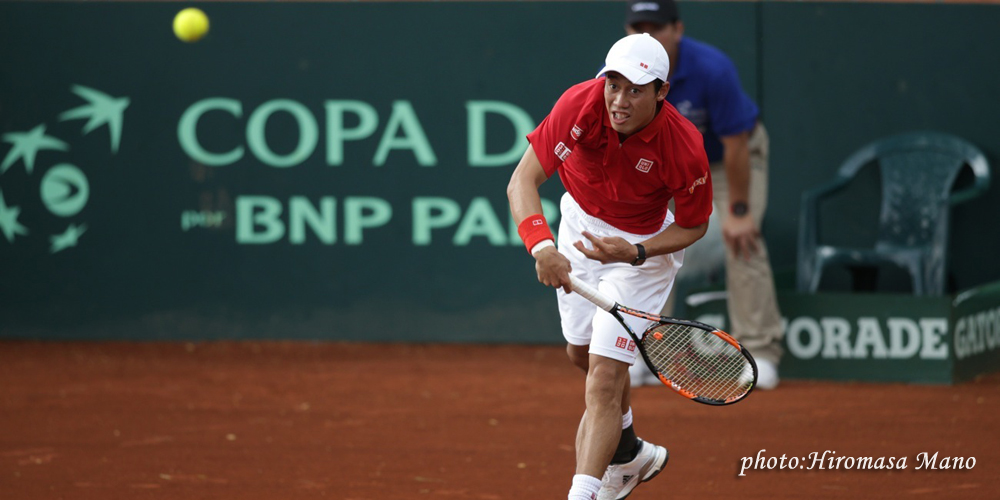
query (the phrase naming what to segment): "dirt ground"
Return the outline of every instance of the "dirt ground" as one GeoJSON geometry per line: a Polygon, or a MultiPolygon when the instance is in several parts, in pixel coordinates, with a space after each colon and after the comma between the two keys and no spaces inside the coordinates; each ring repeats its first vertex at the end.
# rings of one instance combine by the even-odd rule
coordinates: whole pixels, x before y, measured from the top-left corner
{"type": "MultiPolygon", "coordinates": [[[[326,498],[349,500],[418,499],[565,499],[574,465],[574,434],[582,409],[582,374],[571,368],[559,346],[502,346],[305,343],[80,343],[0,342],[0,499],[293,499],[326,498]]],[[[688,401],[661,387],[643,387],[634,393],[635,426],[640,436],[670,448],[671,459],[663,474],[636,489],[630,499],[735,498],[746,499],[861,498],[996,499],[1000,467],[1000,377],[996,374],[953,387],[783,380],[778,390],[754,392],[746,401],[727,407],[710,407],[688,401]],[[830,450],[829,457],[906,457],[906,470],[845,469],[808,470],[810,453],[830,450]],[[754,456],[762,449],[764,458],[799,457],[803,469],[748,470],[739,478],[742,457],[754,456]],[[921,451],[945,457],[975,458],[973,469],[917,470],[921,451]]]]}

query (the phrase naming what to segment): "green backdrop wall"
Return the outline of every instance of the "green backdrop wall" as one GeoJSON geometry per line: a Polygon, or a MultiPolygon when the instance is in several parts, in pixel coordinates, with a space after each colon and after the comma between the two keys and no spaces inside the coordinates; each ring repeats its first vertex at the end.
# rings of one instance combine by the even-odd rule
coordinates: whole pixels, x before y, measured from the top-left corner
{"type": "MultiPolygon", "coordinates": [[[[169,30],[176,4],[130,3],[0,3],[0,337],[157,339],[288,338],[513,342],[560,342],[554,294],[536,283],[532,263],[511,228],[503,190],[524,145],[522,135],[541,120],[564,88],[594,75],[608,47],[622,35],[622,2],[483,3],[209,3],[201,5],[213,21],[210,36],[194,44],[180,43],[169,30]]],[[[771,207],[765,228],[776,269],[794,266],[799,193],[829,178],[843,157],[875,137],[916,128],[941,130],[968,138],[996,161],[998,101],[990,94],[998,87],[1000,9],[991,6],[749,3],[682,3],[688,33],[732,54],[748,92],[759,99],[772,139],[771,207]]],[[[955,215],[953,262],[960,288],[1000,279],[997,187],[986,197],[959,208],[955,215]]],[[[554,223],[561,187],[555,179],[543,188],[554,223]]],[[[865,228],[847,228],[845,232],[863,239],[865,228]]]]}

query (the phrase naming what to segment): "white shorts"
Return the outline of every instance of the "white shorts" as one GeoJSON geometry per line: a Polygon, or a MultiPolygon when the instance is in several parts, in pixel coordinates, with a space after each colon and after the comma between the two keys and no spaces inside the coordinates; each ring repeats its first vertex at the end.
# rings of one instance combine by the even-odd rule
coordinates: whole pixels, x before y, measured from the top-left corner
{"type": "MultiPolygon", "coordinates": [[[[627,263],[604,264],[587,258],[573,246],[574,242],[583,240],[587,247],[593,246],[581,233],[587,231],[598,237],[617,236],[633,243],[641,242],[661,232],[674,222],[673,215],[669,210],[660,230],[653,234],[639,235],[619,230],[601,220],[586,214],[568,193],[563,195],[560,208],[561,216],[558,232],[558,250],[571,261],[574,276],[596,287],[607,296],[629,307],[653,313],[660,313],[670,293],[676,275],[683,262],[683,251],[648,258],[643,265],[635,267],[627,263]]],[[[590,353],[621,361],[631,365],[635,362],[637,351],[631,338],[615,318],[577,294],[567,294],[560,288],[557,294],[563,334],[569,344],[581,346],[590,344],[590,353]]],[[[624,315],[625,320],[638,336],[650,326],[650,321],[624,315]]]]}

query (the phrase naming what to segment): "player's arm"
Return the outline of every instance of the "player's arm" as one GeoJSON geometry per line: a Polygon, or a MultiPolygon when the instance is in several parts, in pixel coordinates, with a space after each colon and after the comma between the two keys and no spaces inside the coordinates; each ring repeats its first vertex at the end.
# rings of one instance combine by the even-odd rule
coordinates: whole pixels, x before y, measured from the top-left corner
{"type": "MultiPolygon", "coordinates": [[[[535,220],[544,213],[538,189],[549,178],[535,153],[533,147],[529,144],[526,151],[512,175],[507,188],[507,195],[512,215],[519,228],[519,232],[525,239],[525,220],[535,220]]],[[[571,267],[568,259],[557,251],[552,238],[546,238],[536,243],[530,242],[533,248],[529,249],[536,260],[536,270],[539,282],[555,288],[563,287],[566,292],[572,291],[569,276],[571,267]]]]}
{"type": "Polygon", "coordinates": [[[644,242],[647,257],[672,253],[686,248],[701,238],[706,234],[708,226],[708,222],[689,228],[683,227],[676,223],[670,225],[664,231],[644,242]]]}
{"type": "MultiPolygon", "coordinates": [[[[574,246],[586,256],[591,259],[604,263],[619,262],[634,263],[639,255],[638,249],[635,245],[620,237],[597,237],[588,232],[582,233],[590,241],[590,248],[581,241],[574,242],[574,246]]],[[[672,253],[688,247],[706,234],[708,226],[708,221],[700,225],[689,228],[685,228],[676,223],[672,224],[659,234],[641,243],[645,249],[645,258],[672,253]]]]}
{"type": "Polygon", "coordinates": [[[747,258],[758,249],[756,241],[760,233],[749,208],[750,168],[749,138],[750,130],[742,133],[720,137],[724,150],[723,159],[728,188],[729,200],[723,200],[728,211],[723,220],[722,234],[725,242],[739,257],[747,258]]]}

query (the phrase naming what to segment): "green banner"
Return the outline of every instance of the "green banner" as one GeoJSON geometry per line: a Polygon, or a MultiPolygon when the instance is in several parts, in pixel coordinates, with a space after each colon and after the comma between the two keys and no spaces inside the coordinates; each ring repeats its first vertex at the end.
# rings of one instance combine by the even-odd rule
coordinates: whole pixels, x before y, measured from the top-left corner
{"type": "MultiPolygon", "coordinates": [[[[953,383],[994,371],[1000,366],[1000,282],[957,293],[954,297],[922,297],[894,294],[859,294],[778,292],[784,321],[784,353],[780,367],[782,377],[793,378],[897,382],[953,383]]],[[[694,293],[686,298],[686,313],[698,320],[725,329],[728,322],[726,291],[708,290],[694,293]]]]}
{"type": "MultiPolygon", "coordinates": [[[[849,294],[823,293],[814,295],[780,291],[778,297],[784,321],[784,353],[780,367],[782,377],[845,380],[948,383],[952,381],[953,356],[949,324],[951,299],[944,297],[918,297],[890,294],[849,294]]],[[[709,291],[694,294],[687,299],[687,313],[698,320],[727,329],[726,292],[709,291]]]]}
{"type": "MultiPolygon", "coordinates": [[[[505,26],[548,15],[549,7],[498,8],[490,5],[216,4],[202,6],[212,22],[208,36],[195,43],[183,43],[170,31],[175,5],[135,3],[67,4],[0,3],[0,107],[3,111],[0,186],[1,336],[148,338],[261,337],[552,342],[560,338],[552,293],[536,283],[533,266],[510,219],[505,194],[507,179],[526,147],[525,135],[533,129],[566,86],[589,77],[620,28],[611,24],[561,58],[547,56],[566,43],[566,32],[540,30],[520,35],[523,44],[547,49],[530,57],[509,42],[505,26]],[[459,18],[492,19],[485,26],[455,26],[459,18]]],[[[557,225],[560,184],[554,180],[542,191],[549,220],[557,225]]],[[[579,6],[595,22],[607,5],[579,6]]]]}
{"type": "Polygon", "coordinates": [[[1000,283],[994,283],[958,294],[953,301],[952,324],[955,365],[955,377],[960,380],[970,379],[979,374],[995,371],[1000,367],[1000,283]]]}
{"type": "Polygon", "coordinates": [[[951,355],[949,329],[950,300],[946,298],[864,294],[823,294],[813,295],[786,293],[779,298],[786,321],[785,343],[786,353],[782,361],[782,371],[792,377],[913,382],[935,382],[946,383],[951,381],[951,355]]]}

